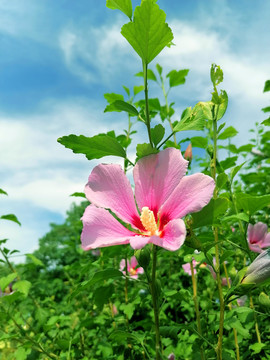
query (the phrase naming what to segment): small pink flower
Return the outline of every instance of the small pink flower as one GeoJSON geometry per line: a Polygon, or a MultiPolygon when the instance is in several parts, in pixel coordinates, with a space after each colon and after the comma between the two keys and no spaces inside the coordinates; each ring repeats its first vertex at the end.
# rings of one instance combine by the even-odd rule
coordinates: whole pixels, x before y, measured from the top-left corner
{"type": "Polygon", "coordinates": [[[168,148],[158,153],[144,157],[138,161],[134,168],[133,173],[135,188],[135,198],[130,184],[124,172],[120,166],[115,164],[101,164],[95,167],[89,177],[85,190],[86,197],[92,203],[86,209],[82,218],[83,228],[81,238],[83,250],[88,250],[100,247],[125,244],[129,244],[135,249],[139,249],[150,243],[160,246],[168,250],[175,251],[183,244],[186,236],[185,222],[180,218],[191,212],[196,212],[202,209],[211,199],[215,185],[214,180],[210,177],[201,173],[185,176],[188,163],[182,156],[181,152],[174,148],[168,148]],[[132,227],[132,231],[118,221],[109,211],[104,209],[109,209],[122,221],[132,227]]]}
{"type": "Polygon", "coordinates": [[[261,222],[257,222],[254,226],[250,224],[248,225],[247,238],[250,250],[254,252],[260,253],[263,251],[262,248],[265,248],[270,246],[270,233],[267,233],[267,225],[261,222]]]}
{"type": "MultiPolygon", "coordinates": [[[[183,264],[182,267],[187,274],[191,276],[192,274],[191,267],[190,263],[185,263],[187,264],[183,264]]],[[[192,262],[194,270],[194,274],[198,273],[197,272],[196,268],[195,268],[197,264],[200,264],[195,260],[193,258],[192,262]]]]}
{"type": "MultiPolygon", "coordinates": [[[[139,265],[135,256],[132,256],[129,263],[129,261],[127,261],[127,267],[128,275],[132,278],[136,279],[138,278],[138,274],[143,274],[144,272],[143,268],[141,267],[135,268],[139,265]]],[[[126,266],[125,262],[125,258],[120,261],[120,271],[122,271],[124,275],[127,272],[124,270],[126,266]]]]}
{"type": "Polygon", "coordinates": [[[169,354],[168,359],[171,360],[175,360],[175,356],[174,353],[170,353],[172,354],[169,354]]]}

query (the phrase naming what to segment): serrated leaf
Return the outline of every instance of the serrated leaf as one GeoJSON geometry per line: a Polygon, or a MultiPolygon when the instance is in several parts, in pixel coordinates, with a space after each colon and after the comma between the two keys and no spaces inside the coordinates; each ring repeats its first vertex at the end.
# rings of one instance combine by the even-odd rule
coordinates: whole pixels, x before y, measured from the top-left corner
{"type": "Polygon", "coordinates": [[[12,283],[13,279],[14,281],[17,276],[17,273],[12,273],[10,274],[5,277],[0,278],[0,288],[4,293],[4,291],[9,284],[12,283]]]}
{"type": "Polygon", "coordinates": [[[130,20],[132,17],[132,4],[131,0],[106,0],[106,6],[111,9],[117,9],[119,10],[129,17],[130,20]]]}
{"type": "Polygon", "coordinates": [[[235,136],[239,133],[238,132],[233,126],[229,126],[229,127],[225,129],[222,133],[218,135],[218,139],[220,140],[224,140],[235,136]]]}
{"type": "Polygon", "coordinates": [[[17,281],[13,286],[13,289],[19,291],[25,295],[26,296],[28,295],[31,285],[31,283],[29,281],[25,280],[19,280],[21,281],[17,281]]]}
{"type": "Polygon", "coordinates": [[[181,85],[185,83],[186,79],[185,79],[188,74],[189,70],[188,69],[184,69],[182,70],[178,70],[180,71],[174,70],[170,71],[166,76],[168,79],[169,77],[169,83],[170,87],[173,87],[181,85]]]}
{"type": "Polygon", "coordinates": [[[223,222],[231,221],[235,221],[239,220],[247,222],[249,222],[249,216],[247,214],[243,213],[237,213],[239,214],[235,214],[233,215],[227,216],[223,218],[222,219],[223,222]]]}
{"type": "Polygon", "coordinates": [[[71,134],[71,135],[61,137],[57,141],[61,144],[70,149],[75,153],[84,154],[88,160],[97,159],[101,158],[105,156],[117,156],[125,158],[126,157],[126,153],[123,147],[119,144],[117,140],[107,135],[101,134],[91,137],[86,137],[82,135],[79,136],[71,134]]]}
{"type": "Polygon", "coordinates": [[[217,120],[220,120],[224,115],[227,109],[228,103],[228,96],[225,90],[221,90],[220,98],[221,102],[219,105],[218,110],[217,116],[217,120]]]}
{"type": "Polygon", "coordinates": [[[241,164],[236,166],[232,169],[231,170],[230,177],[232,182],[235,176],[246,162],[245,162],[241,164]]]}
{"type": "Polygon", "coordinates": [[[104,97],[108,102],[110,104],[117,100],[121,100],[124,101],[124,99],[123,95],[114,93],[106,93],[105,92],[104,97]]]}
{"type": "Polygon", "coordinates": [[[14,214],[5,214],[7,215],[2,215],[0,218],[0,219],[12,221],[16,223],[21,226],[21,224],[17,218],[14,214]]]}
{"type": "Polygon", "coordinates": [[[159,152],[157,149],[153,148],[152,147],[149,143],[145,143],[141,144],[138,144],[136,148],[136,154],[138,158],[142,158],[143,157],[151,154],[155,154],[159,152]]]}
{"type": "Polygon", "coordinates": [[[129,303],[127,304],[121,304],[120,308],[128,318],[130,320],[132,317],[135,310],[135,305],[133,303],[129,303]]]}
{"type": "Polygon", "coordinates": [[[153,128],[151,130],[151,137],[153,142],[156,147],[161,140],[162,140],[165,134],[165,129],[160,123],[153,128]]]}
{"type": "Polygon", "coordinates": [[[117,111],[119,112],[124,111],[134,116],[138,116],[139,114],[136,108],[132,105],[124,101],[120,100],[117,100],[113,102],[105,108],[104,112],[108,112],[117,111]]]}
{"type": "Polygon", "coordinates": [[[193,221],[193,225],[192,225],[194,229],[200,227],[215,224],[219,216],[220,216],[225,213],[229,206],[229,200],[228,200],[224,198],[220,198],[215,200],[213,199],[200,211],[196,213],[192,214],[193,221]]]}
{"type": "Polygon", "coordinates": [[[145,64],[149,64],[162,50],[166,46],[173,40],[173,34],[167,23],[165,23],[166,16],[165,12],[161,10],[157,4],[151,0],[145,0],[135,9],[133,21],[126,24],[122,27],[121,32],[122,34],[141,58],[145,64]]]}
{"type": "MultiPolygon", "coordinates": [[[[147,79],[150,80],[157,81],[157,79],[154,72],[150,69],[147,69],[147,79]]],[[[144,77],[144,73],[142,72],[138,72],[140,73],[135,74],[135,76],[142,77],[144,77]]]]}
{"type": "Polygon", "coordinates": [[[6,192],[2,189],[0,189],[0,194],[8,195],[7,192],[6,192]]]}
{"type": "Polygon", "coordinates": [[[81,197],[86,198],[85,193],[81,192],[76,192],[72,194],[71,193],[70,197],[81,197]]]}
{"type": "Polygon", "coordinates": [[[261,352],[267,345],[263,343],[255,343],[251,345],[250,344],[249,349],[253,351],[254,354],[257,354],[261,352]]]}
{"type": "Polygon", "coordinates": [[[256,196],[254,196],[242,193],[238,193],[240,194],[236,194],[236,200],[237,206],[240,211],[242,209],[250,216],[257,212],[257,211],[262,209],[270,205],[270,195],[256,196]]]}
{"type": "Polygon", "coordinates": [[[205,125],[205,116],[201,107],[198,103],[192,110],[191,107],[190,107],[184,110],[181,117],[181,120],[174,126],[173,131],[176,132],[190,130],[203,130],[205,125]]]}

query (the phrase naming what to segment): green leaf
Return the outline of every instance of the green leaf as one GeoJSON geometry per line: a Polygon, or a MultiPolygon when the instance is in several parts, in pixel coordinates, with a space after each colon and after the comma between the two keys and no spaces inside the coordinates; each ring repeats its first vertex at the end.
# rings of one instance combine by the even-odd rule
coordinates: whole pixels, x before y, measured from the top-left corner
{"type": "Polygon", "coordinates": [[[2,189],[0,189],[0,194],[8,195],[7,192],[6,192],[2,189]]]}
{"type": "Polygon", "coordinates": [[[86,198],[85,193],[81,192],[76,192],[70,195],[72,197],[81,197],[86,198]]]}
{"type": "Polygon", "coordinates": [[[233,156],[235,157],[230,157],[224,160],[219,163],[223,171],[224,171],[236,165],[236,162],[238,158],[237,156],[233,156]]]}
{"type": "Polygon", "coordinates": [[[193,227],[194,229],[200,227],[208,225],[211,225],[216,223],[217,218],[225,213],[229,206],[229,200],[228,200],[224,198],[220,198],[215,200],[213,199],[200,211],[196,213],[192,214],[193,222],[193,227]]]}
{"type": "Polygon", "coordinates": [[[260,109],[265,113],[268,112],[270,112],[270,106],[260,109]]]}
{"type": "Polygon", "coordinates": [[[131,115],[136,116],[140,115],[139,114],[136,108],[130,104],[124,101],[120,100],[116,100],[105,108],[104,112],[119,111],[119,112],[123,111],[127,112],[131,115]]]}
{"type": "MultiPolygon", "coordinates": [[[[151,69],[147,69],[147,79],[150,80],[157,81],[156,75],[155,74],[151,69]]],[[[142,77],[144,77],[144,73],[142,72],[138,72],[140,73],[135,74],[135,76],[142,77]]]]}
{"type": "Polygon", "coordinates": [[[144,90],[144,86],[142,85],[140,86],[134,86],[133,90],[134,92],[134,96],[135,96],[139,93],[144,90]]]}
{"type": "Polygon", "coordinates": [[[153,148],[152,147],[149,143],[145,143],[141,144],[138,144],[136,148],[136,154],[138,158],[142,158],[143,157],[151,154],[155,154],[159,152],[157,149],[153,148]]]}
{"type": "Polygon", "coordinates": [[[137,331],[135,335],[135,333],[127,332],[121,330],[117,330],[110,334],[109,339],[119,344],[126,344],[127,342],[138,343],[142,344],[142,343],[144,336],[145,335],[140,335],[140,338],[137,331]]]}
{"type": "Polygon", "coordinates": [[[212,64],[210,72],[211,83],[212,82],[214,87],[215,87],[220,84],[223,80],[223,72],[220,66],[216,65],[217,64],[212,64]]]}
{"type": "Polygon", "coordinates": [[[218,188],[218,189],[222,189],[226,184],[229,180],[228,176],[227,174],[223,172],[224,173],[220,173],[217,178],[216,184],[218,188]]]}
{"type": "Polygon", "coordinates": [[[264,307],[268,307],[269,309],[270,305],[270,299],[268,295],[263,292],[261,292],[259,296],[259,300],[260,304],[264,307]]]}
{"type": "Polygon", "coordinates": [[[229,127],[225,129],[222,133],[218,135],[218,139],[221,140],[223,140],[236,136],[238,132],[233,126],[229,126],[229,127]]]}
{"type": "Polygon", "coordinates": [[[261,124],[265,125],[266,126],[270,126],[270,116],[268,119],[264,120],[261,124]]]}
{"type": "Polygon", "coordinates": [[[191,140],[192,147],[196,147],[206,149],[208,142],[207,138],[206,137],[202,137],[196,136],[198,137],[193,137],[189,140],[191,140]]]}
{"type": "Polygon", "coordinates": [[[249,222],[249,216],[247,214],[243,213],[240,213],[236,214],[224,217],[222,219],[223,222],[232,221],[230,220],[235,221],[240,220],[242,221],[249,222]]]}
{"type": "Polygon", "coordinates": [[[94,302],[96,306],[97,306],[99,310],[102,310],[104,305],[108,302],[114,291],[114,288],[112,284],[107,285],[109,286],[102,286],[96,289],[94,293],[94,302]]]}
{"type": "Polygon", "coordinates": [[[270,80],[267,80],[265,83],[264,89],[263,92],[267,92],[270,91],[270,80]]]}
{"type": "Polygon", "coordinates": [[[119,94],[111,93],[106,93],[105,92],[104,97],[110,104],[117,100],[121,100],[124,101],[124,99],[123,95],[119,94]]]}
{"type": "Polygon", "coordinates": [[[151,130],[151,134],[152,140],[155,146],[159,145],[158,144],[163,138],[165,134],[165,129],[160,123],[153,128],[151,130]]]}
{"type": "Polygon", "coordinates": [[[132,4],[131,0],[106,0],[106,6],[111,9],[117,9],[124,13],[126,15],[131,19],[132,17],[132,4]]]}
{"type": "Polygon", "coordinates": [[[162,50],[166,46],[173,40],[173,34],[167,23],[165,23],[166,16],[165,12],[160,9],[156,3],[151,0],[145,0],[135,9],[133,21],[126,24],[122,27],[121,32],[122,34],[141,58],[145,64],[149,64],[162,50]]]}
{"type": "Polygon", "coordinates": [[[125,303],[121,304],[120,308],[128,318],[130,320],[132,317],[135,310],[135,304],[132,303],[124,304],[125,303]]]}
{"type": "Polygon", "coordinates": [[[235,167],[231,169],[230,178],[232,182],[235,176],[243,166],[246,162],[245,162],[241,164],[236,166],[235,167]]]}
{"type": "MultiPolygon", "coordinates": [[[[130,92],[129,88],[123,85],[123,87],[126,92],[128,96],[130,96],[130,92]]],[[[124,98],[120,99],[118,100],[124,100],[124,98]]]]}
{"type": "Polygon", "coordinates": [[[191,107],[190,107],[184,110],[181,117],[181,120],[174,126],[173,131],[176,132],[190,130],[203,130],[205,125],[205,116],[202,108],[199,102],[192,110],[191,107]]]}
{"type": "Polygon", "coordinates": [[[188,74],[189,70],[188,69],[184,69],[182,70],[178,70],[180,71],[173,70],[168,73],[166,77],[170,78],[169,79],[169,83],[170,87],[173,87],[184,84],[186,80],[187,79],[185,79],[188,74]]]}
{"type": "Polygon", "coordinates": [[[110,136],[104,134],[100,134],[92,137],[86,137],[82,135],[79,136],[71,134],[71,135],[61,137],[57,141],[61,144],[70,149],[75,153],[84,154],[87,158],[89,160],[102,158],[102,157],[111,155],[126,158],[126,153],[124,149],[118,142],[118,141],[110,136]]]}
{"type": "Polygon", "coordinates": [[[19,291],[25,295],[26,296],[28,295],[31,285],[31,283],[29,281],[25,280],[19,280],[21,281],[17,281],[13,286],[13,289],[19,291]]]}
{"type": "Polygon", "coordinates": [[[255,343],[251,345],[250,344],[249,349],[253,351],[253,354],[257,354],[261,352],[267,345],[263,343],[255,343]]]}
{"type": "Polygon", "coordinates": [[[0,219],[12,221],[20,225],[21,227],[21,224],[17,218],[14,214],[9,214],[5,215],[2,215],[0,218],[0,219]]]}
{"type": "Polygon", "coordinates": [[[26,254],[26,257],[30,260],[31,260],[34,265],[38,266],[45,267],[44,263],[42,261],[32,254],[26,254]]]}
{"type": "Polygon", "coordinates": [[[156,68],[160,76],[162,75],[162,72],[163,68],[161,67],[162,66],[157,63],[156,66],[156,68]]]}
{"type": "Polygon", "coordinates": [[[228,96],[225,90],[221,90],[221,93],[219,97],[221,101],[221,103],[219,105],[217,117],[217,120],[220,120],[224,115],[226,111],[228,104],[228,96]]]}
{"type": "Polygon", "coordinates": [[[0,287],[3,292],[9,284],[17,277],[17,273],[12,273],[8,275],[8,276],[0,278],[0,287]]]}
{"type": "Polygon", "coordinates": [[[254,196],[242,193],[238,193],[240,194],[236,194],[236,200],[237,206],[240,211],[242,209],[250,216],[257,212],[257,211],[262,209],[270,205],[270,195],[256,196],[254,196]]]}

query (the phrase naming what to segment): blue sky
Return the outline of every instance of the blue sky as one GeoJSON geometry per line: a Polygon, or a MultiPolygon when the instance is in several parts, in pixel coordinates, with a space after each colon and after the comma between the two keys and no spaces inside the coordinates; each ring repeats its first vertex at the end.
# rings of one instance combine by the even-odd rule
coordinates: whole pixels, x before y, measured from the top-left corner
{"type": "MultiPolygon", "coordinates": [[[[1,238],[9,238],[8,248],[18,249],[25,253],[33,251],[38,245],[38,239],[48,231],[50,222],[63,222],[66,211],[74,199],[69,197],[72,192],[82,191],[92,167],[99,161],[88,162],[84,156],[74,154],[57,143],[57,137],[73,133],[90,136],[113,129],[119,134],[126,125],[126,118],[124,114],[103,113],[106,103],[102,94],[112,92],[124,94],[122,86],[141,85],[141,79],[132,76],[142,69],[138,57],[120,34],[121,27],[128,19],[118,11],[107,9],[104,1],[92,0],[45,0],[1,0],[0,5],[0,152],[0,187],[9,193],[9,197],[1,196],[0,214],[15,213],[23,224],[21,228],[12,223],[1,221],[1,238]]],[[[224,82],[222,86],[229,94],[229,105],[225,120],[239,131],[236,140],[236,144],[245,144],[249,136],[248,130],[258,121],[262,121],[264,116],[260,109],[268,105],[269,99],[262,92],[265,81],[270,78],[270,38],[268,32],[269,24],[270,2],[263,0],[254,0],[223,1],[219,0],[199,1],[158,0],[158,4],[167,13],[167,21],[174,34],[174,47],[166,49],[153,61],[152,68],[159,61],[166,73],[172,69],[190,68],[190,72],[185,85],[172,91],[170,100],[176,102],[175,120],[179,118],[183,109],[200,101],[208,101],[211,88],[209,77],[210,65],[214,62],[220,65],[224,71],[224,82]]],[[[150,83],[150,96],[156,96],[160,94],[154,85],[150,83]]],[[[129,157],[134,158],[135,152],[133,146],[129,157]]],[[[134,8],[140,2],[133,1],[134,8]]],[[[104,161],[119,161],[112,158],[104,161]]],[[[140,125],[137,130],[144,131],[140,125]]]]}

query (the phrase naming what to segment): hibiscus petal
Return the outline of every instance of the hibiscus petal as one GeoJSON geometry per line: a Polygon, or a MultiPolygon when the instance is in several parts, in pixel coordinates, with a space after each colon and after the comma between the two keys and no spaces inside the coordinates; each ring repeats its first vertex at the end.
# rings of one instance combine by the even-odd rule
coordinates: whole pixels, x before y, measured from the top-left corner
{"type": "Polygon", "coordinates": [[[255,252],[260,253],[263,251],[259,245],[257,244],[253,244],[249,243],[249,247],[251,251],[255,252]]]}
{"type": "Polygon", "coordinates": [[[135,268],[138,264],[137,260],[135,256],[132,256],[130,260],[130,267],[134,269],[135,269],[135,268]]]}
{"type": "Polygon", "coordinates": [[[261,246],[262,248],[269,247],[270,247],[270,233],[268,233],[264,238],[262,242],[261,241],[261,246]]]}
{"type": "Polygon", "coordinates": [[[138,236],[136,236],[130,239],[130,246],[134,249],[140,249],[144,247],[145,245],[149,243],[150,237],[138,236]]]}
{"type": "Polygon", "coordinates": [[[129,243],[129,239],[137,235],[127,229],[116,220],[107,210],[91,205],[86,208],[83,216],[81,219],[83,222],[83,230],[81,235],[82,247],[85,250],[96,249],[94,248],[109,246],[125,244],[129,243]]]}
{"type": "Polygon", "coordinates": [[[96,206],[111,209],[119,218],[128,223],[135,224],[140,221],[136,206],[132,189],[130,184],[125,174],[120,165],[114,164],[100,164],[94,168],[89,177],[87,185],[85,187],[85,193],[88,200],[96,206]]]}
{"type": "Polygon", "coordinates": [[[202,209],[209,202],[212,197],[215,186],[214,180],[210,177],[201,173],[199,173],[184,177],[168,199],[163,205],[160,210],[161,223],[163,222],[164,224],[173,219],[180,218],[184,216],[189,213],[196,212],[202,209]]]}
{"type": "Polygon", "coordinates": [[[168,250],[173,251],[178,250],[183,244],[186,237],[186,229],[184,221],[181,219],[177,219],[170,221],[164,228],[162,237],[154,236],[151,237],[149,242],[151,242],[155,244],[168,250]]]}
{"type": "Polygon", "coordinates": [[[188,161],[184,160],[180,151],[174,148],[167,148],[159,153],[144,157],[138,161],[134,168],[133,172],[135,187],[135,195],[138,206],[140,210],[144,207],[147,207],[156,214],[161,205],[162,205],[172,192],[185,174],[188,165],[188,161]]]}

